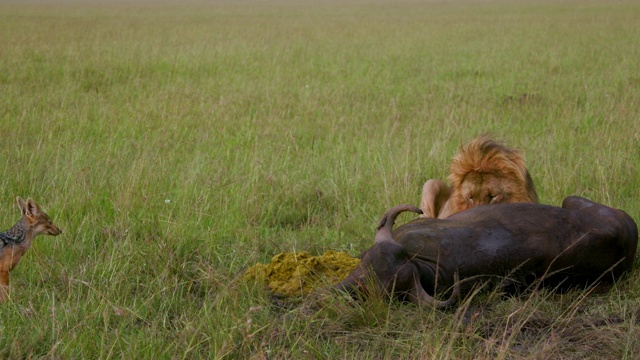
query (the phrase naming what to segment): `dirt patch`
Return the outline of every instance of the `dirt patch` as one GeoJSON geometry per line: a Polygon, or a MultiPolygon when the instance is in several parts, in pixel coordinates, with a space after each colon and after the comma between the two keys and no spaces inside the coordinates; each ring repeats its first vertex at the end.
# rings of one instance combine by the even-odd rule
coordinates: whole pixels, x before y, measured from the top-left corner
{"type": "Polygon", "coordinates": [[[246,280],[264,281],[266,285],[271,291],[287,296],[294,296],[305,295],[317,288],[341,281],[359,264],[360,260],[349,255],[345,252],[328,251],[319,256],[313,256],[305,251],[294,253],[290,252],[277,254],[272,259],[270,263],[266,264],[259,263],[248,269],[242,277],[246,280]]]}

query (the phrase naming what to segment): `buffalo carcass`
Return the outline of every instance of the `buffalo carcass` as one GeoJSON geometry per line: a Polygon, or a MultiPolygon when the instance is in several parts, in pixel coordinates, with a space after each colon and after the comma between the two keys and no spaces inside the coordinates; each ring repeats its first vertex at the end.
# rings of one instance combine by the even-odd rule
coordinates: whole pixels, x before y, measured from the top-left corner
{"type": "Polygon", "coordinates": [[[432,304],[443,307],[455,304],[461,292],[468,291],[478,280],[501,277],[503,284],[527,286],[537,279],[548,285],[586,285],[597,281],[613,282],[633,266],[638,240],[637,225],[627,213],[575,196],[565,198],[561,208],[547,205],[522,203],[480,206],[454,215],[446,219],[418,218],[403,225],[392,231],[395,219],[403,211],[422,212],[418,208],[408,205],[400,205],[389,210],[381,219],[373,246],[363,253],[361,263],[345,280],[334,286],[338,289],[351,292],[362,290],[375,278],[378,290],[403,296],[408,300],[419,305],[432,304]],[[447,300],[437,300],[433,294],[449,293],[447,300]]]}

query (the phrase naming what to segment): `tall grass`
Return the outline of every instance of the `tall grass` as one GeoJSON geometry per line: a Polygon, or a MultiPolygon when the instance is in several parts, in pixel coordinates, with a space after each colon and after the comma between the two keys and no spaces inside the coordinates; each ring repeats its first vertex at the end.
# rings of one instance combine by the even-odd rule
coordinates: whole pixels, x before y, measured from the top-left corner
{"type": "Polygon", "coordinates": [[[640,60],[640,6],[631,0],[605,4],[591,1],[433,2],[248,0],[235,2],[0,2],[0,183],[1,225],[8,229],[19,217],[14,196],[30,196],[43,205],[64,232],[59,238],[40,237],[12,275],[11,300],[0,306],[0,356],[4,358],[196,358],[200,357],[351,358],[637,358],[638,353],[640,294],[636,271],[606,294],[585,296],[581,291],[560,296],[542,291],[505,300],[497,294],[480,294],[456,311],[442,312],[384,301],[354,304],[338,301],[319,313],[300,306],[276,306],[264,288],[240,281],[241,271],[282,251],[345,250],[355,255],[370,245],[375,221],[390,205],[418,202],[422,183],[429,178],[445,178],[456,147],[480,133],[489,133],[524,152],[542,202],[556,205],[573,193],[623,209],[639,220],[640,60]]]}

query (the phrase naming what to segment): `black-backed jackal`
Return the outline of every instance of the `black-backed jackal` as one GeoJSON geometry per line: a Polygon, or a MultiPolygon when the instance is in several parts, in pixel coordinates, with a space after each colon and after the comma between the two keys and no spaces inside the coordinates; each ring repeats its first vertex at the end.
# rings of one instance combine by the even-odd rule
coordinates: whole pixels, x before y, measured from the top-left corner
{"type": "Polygon", "coordinates": [[[11,229],[0,233],[0,301],[3,301],[8,292],[10,273],[11,270],[16,267],[22,257],[30,247],[34,238],[41,234],[57,236],[61,231],[31,198],[26,201],[19,197],[16,198],[18,207],[21,209],[22,217],[11,229]]]}

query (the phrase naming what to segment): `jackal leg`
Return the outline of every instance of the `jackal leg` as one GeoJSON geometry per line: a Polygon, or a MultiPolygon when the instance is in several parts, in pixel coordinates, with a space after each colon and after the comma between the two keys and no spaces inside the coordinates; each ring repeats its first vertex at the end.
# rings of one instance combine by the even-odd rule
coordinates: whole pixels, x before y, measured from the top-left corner
{"type": "Polygon", "coordinates": [[[0,302],[4,301],[8,294],[9,288],[9,271],[0,271],[0,302]]]}

